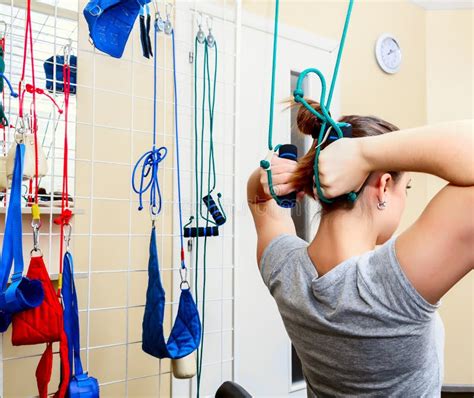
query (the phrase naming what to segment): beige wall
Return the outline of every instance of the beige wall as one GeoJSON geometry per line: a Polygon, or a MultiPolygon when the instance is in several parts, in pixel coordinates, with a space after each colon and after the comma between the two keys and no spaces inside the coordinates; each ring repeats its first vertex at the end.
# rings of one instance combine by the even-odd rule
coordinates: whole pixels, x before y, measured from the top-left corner
{"type": "MultiPolygon", "coordinates": [[[[455,11],[431,11],[426,13],[426,46],[427,68],[426,74],[427,86],[427,123],[433,123],[451,120],[473,118],[474,114],[473,100],[474,70],[473,56],[474,52],[473,26],[474,22],[474,11],[459,10],[455,11]]],[[[474,271],[467,276],[444,297],[440,312],[445,323],[446,333],[446,362],[445,379],[447,383],[467,383],[474,384],[474,271]]],[[[445,183],[441,180],[430,175],[427,180],[427,199],[431,198],[445,183]]]]}
{"type": "MultiPolygon", "coordinates": [[[[473,66],[472,11],[440,12],[428,12],[406,0],[390,1],[356,1],[354,8],[340,76],[341,92],[341,109],[343,114],[372,114],[385,118],[403,128],[416,126],[439,121],[473,117],[473,66]],[[384,74],[377,65],[374,54],[374,45],[379,35],[386,32],[394,34],[400,42],[403,53],[403,62],[400,72],[394,75],[384,74]]],[[[445,296],[441,312],[446,328],[446,360],[445,383],[474,383],[473,353],[473,301],[474,275],[470,275],[445,296]]],[[[281,22],[307,30],[320,36],[339,39],[344,19],[347,1],[290,1],[281,1],[280,14],[281,22]]],[[[413,185],[399,231],[403,230],[415,220],[431,198],[442,185],[434,177],[418,174],[413,174],[413,185]]],[[[273,19],[274,2],[243,0],[243,10],[273,19]]]]}

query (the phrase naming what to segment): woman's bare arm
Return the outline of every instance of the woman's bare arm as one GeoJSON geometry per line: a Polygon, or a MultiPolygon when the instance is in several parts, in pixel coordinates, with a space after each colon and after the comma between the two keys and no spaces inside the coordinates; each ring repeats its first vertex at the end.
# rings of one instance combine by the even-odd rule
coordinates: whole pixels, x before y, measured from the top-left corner
{"type": "Polygon", "coordinates": [[[435,303],[455,284],[474,267],[474,138],[472,121],[460,121],[395,132],[375,137],[339,140],[322,151],[319,163],[321,183],[326,196],[333,197],[353,190],[357,190],[371,171],[379,170],[424,172],[438,176],[450,182],[432,200],[417,221],[406,231],[399,236],[396,243],[397,257],[406,275],[421,295],[429,302],[435,303]]]}
{"type": "MultiPolygon", "coordinates": [[[[266,173],[263,169],[259,168],[253,172],[248,181],[247,188],[247,196],[248,204],[252,214],[256,228],[258,238],[257,249],[257,260],[259,264],[264,250],[273,239],[282,234],[295,234],[295,229],[289,209],[280,208],[270,195],[266,173]]],[[[289,182],[292,174],[296,167],[296,162],[291,161],[279,158],[275,156],[272,161],[272,173],[274,188],[278,195],[284,195],[293,191],[293,187],[289,182]]]]}

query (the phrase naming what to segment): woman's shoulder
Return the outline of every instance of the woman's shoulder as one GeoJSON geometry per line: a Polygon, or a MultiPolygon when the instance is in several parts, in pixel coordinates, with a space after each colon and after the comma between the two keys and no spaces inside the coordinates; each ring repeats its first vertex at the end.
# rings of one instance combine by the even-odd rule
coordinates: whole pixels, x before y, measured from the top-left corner
{"type": "Polygon", "coordinates": [[[304,254],[308,246],[308,243],[295,235],[283,234],[273,239],[265,249],[262,256],[259,266],[264,282],[268,285],[272,275],[273,275],[284,267],[293,267],[303,261],[305,257],[304,254]]]}

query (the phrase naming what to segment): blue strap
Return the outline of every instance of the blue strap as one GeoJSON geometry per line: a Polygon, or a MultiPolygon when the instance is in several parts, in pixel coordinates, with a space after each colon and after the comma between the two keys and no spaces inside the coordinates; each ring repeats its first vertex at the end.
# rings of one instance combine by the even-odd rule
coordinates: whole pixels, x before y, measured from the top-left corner
{"type": "Polygon", "coordinates": [[[62,294],[64,310],[64,329],[67,336],[68,344],[68,351],[70,367],[70,376],[84,374],[80,354],[80,332],[79,325],[78,302],[74,280],[73,259],[70,253],[66,252],[64,256],[63,267],[63,279],[62,294]]]}
{"type": "Polygon", "coordinates": [[[12,265],[14,262],[14,271],[12,277],[12,283],[19,282],[21,279],[24,267],[23,256],[22,233],[21,200],[21,188],[25,150],[24,144],[17,144],[16,148],[12,181],[12,185],[6,221],[4,240],[2,251],[2,266],[0,271],[1,289],[5,291],[12,265]]]}

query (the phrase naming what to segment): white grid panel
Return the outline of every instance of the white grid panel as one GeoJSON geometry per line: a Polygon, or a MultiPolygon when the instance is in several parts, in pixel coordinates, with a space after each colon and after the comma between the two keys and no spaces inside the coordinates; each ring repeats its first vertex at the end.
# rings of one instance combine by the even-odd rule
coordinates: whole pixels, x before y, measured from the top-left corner
{"type": "MultiPolygon", "coordinates": [[[[56,79],[56,64],[54,59],[53,68],[53,92],[46,91],[46,77],[43,64],[47,59],[55,55],[63,55],[64,45],[71,44],[73,56],[77,54],[77,13],[70,9],[69,0],[62,0],[46,5],[32,0],[32,24],[34,47],[35,82],[37,87],[42,89],[53,97],[61,108],[64,109],[64,94],[56,91],[56,82],[63,82],[56,79]]],[[[64,120],[50,100],[42,95],[37,95],[38,139],[48,160],[48,175],[40,180],[40,187],[44,188],[52,200],[54,191],[61,191],[62,184],[64,129],[64,120]]],[[[0,5],[0,20],[6,23],[5,74],[17,93],[21,75],[24,49],[25,13],[26,2],[21,0],[1,0],[0,5]]],[[[35,385],[34,376],[26,383],[19,383],[25,385],[25,391],[13,391],[11,376],[18,369],[26,367],[33,362],[37,363],[44,347],[34,346],[16,348],[11,346],[11,327],[2,337],[0,353],[0,396],[20,396],[27,393],[27,385],[35,385]]],[[[58,246],[59,242],[59,228],[53,224],[53,220],[57,215],[60,209],[47,206],[41,209],[43,226],[41,230],[41,246],[48,270],[52,273],[57,273],[59,260],[58,246]]],[[[75,166],[76,95],[71,95],[69,105],[69,178],[70,194],[74,196],[75,166]]],[[[5,112],[11,126],[15,125],[18,112],[18,98],[9,97],[9,88],[5,85],[3,100],[5,112]]],[[[29,212],[26,208],[23,220],[23,243],[25,264],[28,264],[32,244],[29,212]]],[[[14,128],[6,128],[5,137],[0,137],[2,147],[8,152],[14,139],[14,128]]],[[[25,83],[32,83],[31,64],[28,50],[25,83]]],[[[0,236],[3,242],[3,229],[5,217],[5,202],[2,198],[0,221],[2,226],[0,236]]],[[[29,109],[32,94],[25,94],[25,108],[29,109]]],[[[24,193],[28,184],[24,182],[24,193]]]]}
{"type": "MultiPolygon", "coordinates": [[[[136,394],[137,385],[147,386],[158,393],[167,394],[170,377],[169,361],[159,361],[148,371],[137,372],[132,365],[137,349],[141,350],[140,338],[131,336],[130,322],[136,321],[135,314],[143,310],[146,285],[146,264],[136,265],[132,253],[136,241],[142,242],[142,251],[147,252],[149,233],[147,214],[137,214],[138,201],[136,196],[119,197],[97,193],[96,165],[128,168],[130,174],[143,146],[137,144],[137,139],[146,145],[145,150],[151,146],[151,124],[143,121],[143,117],[151,121],[152,98],[150,91],[142,86],[151,86],[152,80],[144,81],[139,72],[151,68],[151,62],[141,57],[137,26],[122,59],[116,63],[130,74],[123,77],[130,81],[131,94],[99,82],[103,61],[112,66],[114,62],[88,46],[79,44],[80,60],[87,57],[92,63],[91,79],[79,82],[79,90],[90,93],[92,115],[89,121],[78,119],[78,129],[83,127],[91,130],[91,159],[77,157],[76,164],[91,165],[89,194],[77,194],[78,203],[90,202],[84,206],[89,217],[89,231],[76,233],[75,238],[83,237],[89,239],[87,306],[80,311],[87,314],[86,350],[87,368],[95,369],[94,352],[123,346],[125,350],[125,371],[119,378],[107,377],[101,380],[102,387],[111,391],[123,391],[129,396],[136,394]],[[125,310],[127,327],[125,342],[93,344],[91,330],[91,313],[104,312],[125,310]],[[98,268],[91,250],[97,238],[124,240],[128,242],[128,265],[112,269],[103,263],[98,268]],[[95,306],[92,301],[94,279],[115,274],[126,279],[126,298],[124,303],[95,306]],[[116,135],[131,134],[129,162],[125,159],[105,160],[96,158],[98,131],[113,130],[116,135]],[[100,202],[128,207],[128,232],[104,231],[93,226],[100,202]],[[102,119],[97,113],[103,98],[122,97],[130,109],[129,127],[102,119]],[[133,290],[137,280],[142,281],[140,299],[135,300],[133,290]]],[[[210,241],[208,273],[208,297],[206,304],[208,314],[206,323],[203,379],[201,393],[212,396],[221,381],[232,379],[233,351],[233,255],[234,167],[235,69],[235,33],[234,6],[221,3],[199,3],[199,6],[207,6],[215,16],[213,31],[217,38],[230,37],[232,41],[222,40],[217,95],[215,141],[217,155],[219,188],[223,192],[225,206],[231,219],[221,231],[221,236],[210,241]]],[[[163,210],[157,222],[157,230],[162,274],[171,277],[174,295],[169,289],[166,310],[176,312],[179,259],[179,232],[177,216],[176,171],[174,152],[172,77],[171,38],[160,35],[158,76],[162,80],[158,94],[158,144],[168,146],[168,157],[160,166],[160,184],[165,197],[163,210]],[[170,219],[173,223],[172,231],[166,229],[170,219]],[[165,254],[172,250],[172,258],[165,254]],[[171,198],[165,192],[173,192],[171,198]]],[[[193,165],[191,151],[193,143],[192,119],[193,111],[192,91],[193,67],[189,62],[189,52],[194,47],[195,15],[195,4],[179,2],[173,10],[176,32],[179,102],[180,144],[182,164],[183,204],[184,218],[192,213],[193,203],[192,181],[193,165]]],[[[173,396],[181,396],[182,383],[172,383],[173,396]]],[[[194,381],[185,387],[187,395],[195,392],[194,381]]],[[[192,268],[191,254],[187,253],[187,265],[192,268]]],[[[165,2],[159,2],[158,6],[164,15],[165,2]]],[[[80,43],[86,33],[80,30],[80,43]]]]}
{"type": "MultiPolygon", "coordinates": [[[[76,271],[86,276],[77,280],[80,305],[82,354],[85,366],[101,383],[101,390],[104,395],[119,396],[142,396],[139,392],[145,388],[149,396],[167,395],[171,389],[169,361],[153,361],[143,358],[149,369],[134,369],[134,361],[142,347],[131,323],[142,320],[135,315],[143,311],[146,286],[146,265],[141,254],[139,260],[134,257],[138,241],[144,253],[148,249],[149,223],[146,216],[137,212],[138,200],[134,195],[109,194],[97,186],[103,176],[97,171],[101,168],[119,168],[125,172],[110,178],[128,182],[136,159],[141,153],[144,142],[151,147],[151,93],[149,88],[153,81],[143,81],[142,72],[149,74],[152,63],[142,57],[137,26],[133,31],[123,58],[116,61],[102,54],[87,43],[87,30],[81,14],[85,1],[79,4],[79,40],[72,45],[78,49],[78,100],[77,123],[78,147],[87,138],[91,150],[74,153],[77,176],[75,195],[76,206],[84,209],[84,216],[76,216],[73,240],[76,271]],[[122,125],[103,118],[100,113],[104,98],[123,98],[129,107],[129,121],[122,125]],[[123,159],[104,155],[100,140],[106,131],[116,141],[129,136],[129,153],[123,159]],[[127,228],[109,229],[95,224],[104,206],[128,209],[118,215],[127,228]],[[110,242],[122,242],[127,248],[127,259],[117,266],[97,255],[102,249],[110,250],[110,242]],[[99,290],[114,290],[113,282],[126,280],[125,297],[114,302],[95,298],[96,287],[102,283],[99,290]],[[121,88],[121,80],[116,85],[103,81],[104,64],[127,70],[122,79],[129,81],[130,92],[121,88]],[[99,342],[95,336],[98,321],[114,312],[125,314],[125,325],[101,324],[104,341],[99,342]],[[107,336],[123,325],[125,329],[122,338],[107,340],[107,336]],[[104,367],[122,367],[123,371],[104,371],[104,367]],[[137,279],[142,294],[135,292],[137,279]],[[103,354],[114,351],[121,355],[103,354]]],[[[193,50],[197,9],[214,18],[213,31],[219,46],[219,63],[215,126],[215,139],[218,185],[229,220],[221,230],[221,236],[209,240],[208,289],[206,308],[204,365],[201,396],[213,395],[221,382],[233,378],[234,284],[234,187],[236,46],[236,5],[232,2],[178,2],[171,15],[175,23],[178,72],[180,144],[182,162],[183,210],[185,220],[192,212],[194,196],[192,189],[193,102],[192,97],[193,65],[189,63],[189,51],[193,50]]],[[[173,293],[167,288],[167,311],[176,311],[179,258],[177,247],[179,241],[174,158],[172,110],[173,106],[171,40],[161,35],[158,73],[162,78],[158,98],[158,113],[162,115],[158,128],[158,144],[165,144],[169,150],[168,158],[161,164],[160,181],[165,198],[157,229],[162,274],[171,276],[173,293]],[[173,227],[169,232],[166,225],[171,219],[173,227]]],[[[172,382],[173,396],[195,396],[195,379],[190,382],[172,382]]],[[[6,357],[5,361],[31,359],[38,362],[40,350],[6,357]]],[[[48,56],[61,52],[60,34],[55,34],[56,41],[48,56]]],[[[49,233],[52,242],[59,238],[51,226],[49,233]]],[[[55,141],[60,160],[62,140],[55,141]]],[[[187,264],[192,269],[191,253],[186,253],[187,264]]],[[[158,2],[159,9],[164,13],[166,3],[158,2]]],[[[34,34],[42,27],[33,24],[34,34]]],[[[42,71],[42,64],[35,69],[42,71]]]]}

